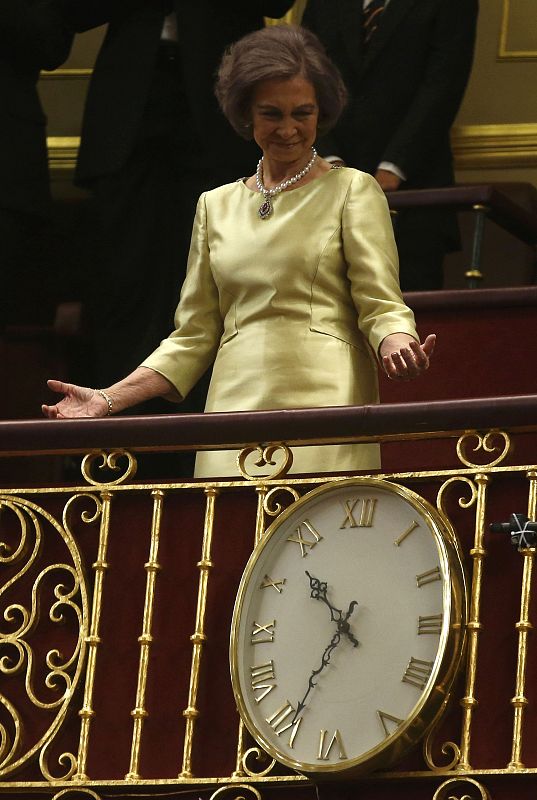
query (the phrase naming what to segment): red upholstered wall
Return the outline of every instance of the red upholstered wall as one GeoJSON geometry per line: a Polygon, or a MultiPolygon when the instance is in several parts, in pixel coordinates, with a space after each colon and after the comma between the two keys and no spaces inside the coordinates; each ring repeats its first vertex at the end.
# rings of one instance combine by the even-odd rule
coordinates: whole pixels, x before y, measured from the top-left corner
{"type": "MultiPolygon", "coordinates": [[[[414,311],[421,340],[429,333],[437,333],[437,343],[430,369],[417,380],[397,384],[380,373],[380,395],[382,403],[401,403],[533,394],[537,391],[537,287],[522,287],[510,289],[469,290],[416,293],[409,293],[404,297],[414,311]]],[[[382,445],[382,466],[385,471],[458,466],[454,442],[433,441],[423,442],[418,452],[413,444],[404,442],[382,445]]],[[[518,460],[522,463],[533,463],[537,439],[534,434],[513,438],[518,460]]]]}
{"type": "Polygon", "coordinates": [[[510,289],[469,290],[416,293],[408,293],[404,298],[414,311],[421,340],[429,333],[437,333],[437,345],[429,372],[417,381],[405,383],[394,383],[381,376],[381,402],[403,402],[530,394],[537,392],[537,287],[522,287],[510,289]]]}

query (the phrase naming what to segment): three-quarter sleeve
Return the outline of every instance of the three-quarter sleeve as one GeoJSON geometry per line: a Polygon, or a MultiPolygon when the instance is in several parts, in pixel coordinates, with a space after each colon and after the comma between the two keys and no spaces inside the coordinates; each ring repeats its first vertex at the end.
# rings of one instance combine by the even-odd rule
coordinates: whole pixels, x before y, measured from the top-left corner
{"type": "Polygon", "coordinates": [[[212,363],[219,345],[223,330],[223,321],[219,301],[219,293],[210,267],[210,248],[208,243],[206,197],[203,193],[198,202],[194,223],[186,276],[175,317],[175,329],[141,365],[152,369],[161,374],[171,382],[183,399],[212,363]]]}
{"type": "Polygon", "coordinates": [[[391,333],[404,332],[418,339],[413,313],[404,302],[399,285],[398,272],[398,258],[388,206],[384,193],[374,178],[367,174],[356,171],[349,185],[342,215],[342,229],[344,253],[348,268],[347,274],[350,282],[353,301],[358,313],[358,326],[376,354],[383,339],[391,333]]]}

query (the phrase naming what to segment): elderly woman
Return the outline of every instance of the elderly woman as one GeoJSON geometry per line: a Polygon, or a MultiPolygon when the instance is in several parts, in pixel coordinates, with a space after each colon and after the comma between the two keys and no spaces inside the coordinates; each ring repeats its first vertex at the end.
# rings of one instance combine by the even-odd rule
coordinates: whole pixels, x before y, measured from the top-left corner
{"type": "MultiPolygon", "coordinates": [[[[296,27],[272,27],[247,35],[232,47],[221,64],[216,90],[223,111],[240,136],[253,137],[263,152],[255,174],[201,195],[193,228],[187,275],[176,315],[176,329],[130,376],[100,391],[49,380],[50,388],[65,395],[57,405],[42,407],[49,418],[106,416],[158,395],[179,402],[211,364],[215,362],[205,411],[227,411],[370,404],[378,402],[376,355],[390,379],[407,380],[427,369],[434,346],[434,335],[420,345],[411,310],[404,304],[399,287],[397,257],[386,199],[373,177],[350,168],[334,168],[318,156],[313,146],[317,135],[331,129],[345,105],[346,92],[342,80],[313,34],[296,27]]],[[[377,444],[296,448],[293,472],[306,472],[369,469],[380,466],[377,444]]],[[[199,477],[237,475],[235,452],[198,453],[196,473],[199,477]]]]}

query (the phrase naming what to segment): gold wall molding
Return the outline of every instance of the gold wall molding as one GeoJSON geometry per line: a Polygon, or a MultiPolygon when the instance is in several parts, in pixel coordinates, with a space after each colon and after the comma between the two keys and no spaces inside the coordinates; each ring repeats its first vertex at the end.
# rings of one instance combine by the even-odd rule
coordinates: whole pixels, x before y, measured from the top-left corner
{"type": "MultiPolygon", "coordinates": [[[[535,49],[525,49],[523,48],[517,49],[509,42],[510,34],[510,24],[512,21],[512,11],[513,3],[517,0],[503,0],[501,27],[500,28],[499,46],[497,59],[500,61],[508,61],[521,60],[526,61],[537,60],[537,43],[535,49]]],[[[528,26],[531,26],[531,18],[527,20],[528,26]]]]}
{"type": "Polygon", "coordinates": [[[66,172],[74,172],[80,141],[80,137],[48,137],[47,141],[49,164],[52,174],[58,176],[66,172]]]}
{"type": "Polygon", "coordinates": [[[40,76],[40,80],[62,80],[67,79],[74,80],[82,79],[87,80],[92,74],[92,68],[61,68],[54,71],[46,72],[48,71],[41,71],[40,76]]]}
{"type": "Polygon", "coordinates": [[[452,131],[452,142],[456,169],[481,169],[537,167],[537,123],[516,123],[514,124],[498,124],[464,125],[454,127],[452,131]]]}
{"type": "MultiPolygon", "coordinates": [[[[537,168],[537,123],[518,123],[512,124],[463,125],[454,127],[452,134],[452,140],[456,169],[463,169],[532,168],[537,168]]],[[[48,137],[49,162],[53,177],[64,177],[65,173],[74,172],[80,137],[48,137]]]]}

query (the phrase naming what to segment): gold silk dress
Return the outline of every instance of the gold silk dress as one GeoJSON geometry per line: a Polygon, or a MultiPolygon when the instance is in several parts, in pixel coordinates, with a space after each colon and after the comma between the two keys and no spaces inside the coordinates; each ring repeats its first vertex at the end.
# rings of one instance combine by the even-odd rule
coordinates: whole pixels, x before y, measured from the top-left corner
{"type": "MultiPolygon", "coordinates": [[[[267,219],[261,220],[257,214],[263,198],[240,181],[219,187],[200,196],[194,223],[187,275],[175,317],[176,330],[141,364],[165,376],[183,398],[214,360],[206,411],[230,411],[372,404],[378,402],[377,364],[375,356],[382,340],[390,333],[405,332],[417,338],[412,311],[404,304],[398,284],[398,264],[389,212],[384,194],[371,176],[350,168],[333,169],[305,185],[275,196],[273,214],[267,219]]],[[[374,469],[380,466],[378,444],[293,447],[293,473],[374,469]]],[[[235,451],[199,452],[195,468],[197,477],[239,476],[235,451]]]]}

